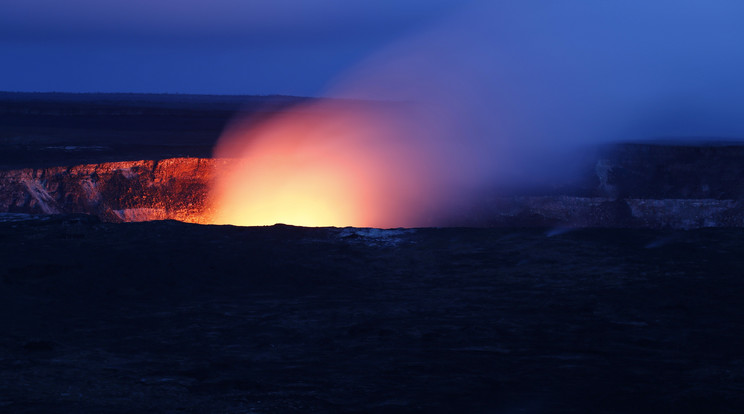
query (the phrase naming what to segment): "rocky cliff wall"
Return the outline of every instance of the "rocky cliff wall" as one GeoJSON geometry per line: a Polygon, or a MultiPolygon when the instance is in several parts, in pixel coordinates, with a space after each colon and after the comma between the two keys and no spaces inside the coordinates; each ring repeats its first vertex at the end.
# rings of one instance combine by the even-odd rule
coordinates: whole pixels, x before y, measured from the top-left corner
{"type": "Polygon", "coordinates": [[[76,166],[0,171],[0,211],[14,213],[48,214],[69,213],[85,213],[95,215],[106,221],[140,221],[160,219],[173,219],[204,224],[209,221],[209,187],[214,177],[216,160],[199,158],[176,158],[157,161],[149,160],[80,165],[76,166]]]}
{"type": "MultiPolygon", "coordinates": [[[[516,195],[497,193],[485,195],[483,199],[431,224],[459,226],[548,226],[665,228],[744,227],[744,147],[732,145],[713,146],[624,144],[599,152],[584,174],[557,194],[554,190],[516,195]]],[[[0,171],[0,212],[36,214],[87,213],[112,222],[169,219],[198,223],[210,223],[213,214],[208,192],[219,167],[230,161],[202,158],[173,158],[156,161],[149,160],[78,165],[74,166],[0,171]]]]}
{"type": "Polygon", "coordinates": [[[595,165],[595,173],[602,183],[598,194],[620,198],[657,199],[704,199],[735,200],[744,199],[744,145],[739,142],[681,142],[673,144],[662,141],[658,143],[627,143],[609,146],[601,150],[595,165]]]}

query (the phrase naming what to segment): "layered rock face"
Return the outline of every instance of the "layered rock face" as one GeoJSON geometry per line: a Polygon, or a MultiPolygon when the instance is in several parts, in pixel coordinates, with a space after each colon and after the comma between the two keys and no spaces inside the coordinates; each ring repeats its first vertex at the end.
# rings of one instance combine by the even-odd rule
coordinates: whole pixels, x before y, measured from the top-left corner
{"type": "Polygon", "coordinates": [[[584,227],[674,228],[685,229],[708,227],[744,227],[744,147],[739,143],[627,143],[611,145],[597,150],[587,161],[583,174],[572,181],[552,188],[547,187],[517,196],[492,195],[470,209],[459,221],[468,225],[502,226],[507,225],[584,227]]]}
{"type": "Polygon", "coordinates": [[[588,164],[583,175],[550,196],[535,194],[517,197],[494,197],[477,211],[482,221],[502,225],[518,217],[524,224],[587,227],[669,228],[688,229],[706,227],[744,227],[744,147],[739,143],[689,143],[630,143],[616,144],[599,149],[588,164]]]}
{"type": "MultiPolygon", "coordinates": [[[[560,188],[533,189],[531,193],[511,194],[496,191],[432,224],[459,226],[544,226],[664,228],[744,227],[744,145],[684,145],[620,144],[598,151],[582,176],[560,188]]],[[[116,162],[62,167],[0,171],[0,212],[42,214],[73,213],[93,214],[106,221],[119,222],[170,219],[196,223],[211,223],[212,212],[209,190],[219,168],[230,161],[204,158],[174,158],[155,161],[116,162]]]]}
{"type": "Polygon", "coordinates": [[[209,223],[209,187],[215,175],[216,160],[200,158],[176,158],[157,161],[139,161],[92,164],[64,167],[0,171],[0,211],[14,213],[48,214],[69,213],[85,213],[95,215],[106,221],[118,222],[169,219],[198,223],[209,223]]]}

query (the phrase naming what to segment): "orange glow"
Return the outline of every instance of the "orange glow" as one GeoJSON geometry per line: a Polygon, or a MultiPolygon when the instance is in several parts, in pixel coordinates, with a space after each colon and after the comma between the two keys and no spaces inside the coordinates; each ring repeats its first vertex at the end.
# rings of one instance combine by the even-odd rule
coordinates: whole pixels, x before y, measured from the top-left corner
{"type": "Polygon", "coordinates": [[[213,194],[216,224],[271,225],[278,223],[307,226],[397,227],[424,224],[416,219],[421,213],[423,195],[431,191],[422,179],[424,162],[414,152],[410,141],[402,136],[405,129],[389,109],[372,108],[370,104],[325,103],[290,110],[258,125],[246,126],[244,122],[236,124],[222,136],[215,152],[216,157],[237,159],[218,172],[213,194]]]}

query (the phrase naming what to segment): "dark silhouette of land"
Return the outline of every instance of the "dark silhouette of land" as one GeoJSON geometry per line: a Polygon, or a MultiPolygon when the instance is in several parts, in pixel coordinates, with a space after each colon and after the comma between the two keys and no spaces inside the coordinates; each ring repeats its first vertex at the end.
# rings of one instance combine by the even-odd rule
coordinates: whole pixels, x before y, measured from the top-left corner
{"type": "Polygon", "coordinates": [[[210,157],[214,145],[223,129],[236,114],[245,112],[258,119],[270,116],[282,109],[301,102],[308,98],[277,96],[228,96],[137,94],[73,94],[0,92],[0,169],[36,167],[49,167],[103,162],[182,157],[210,157]]]}
{"type": "Polygon", "coordinates": [[[735,412],[744,405],[742,360],[744,308],[739,305],[744,291],[744,249],[741,230],[714,229],[680,232],[637,230],[581,230],[548,237],[543,229],[425,229],[417,230],[311,229],[282,226],[255,228],[193,225],[175,222],[112,224],[79,215],[44,220],[0,224],[1,323],[4,332],[0,346],[0,409],[16,413],[237,412],[645,412],[735,412]]]}

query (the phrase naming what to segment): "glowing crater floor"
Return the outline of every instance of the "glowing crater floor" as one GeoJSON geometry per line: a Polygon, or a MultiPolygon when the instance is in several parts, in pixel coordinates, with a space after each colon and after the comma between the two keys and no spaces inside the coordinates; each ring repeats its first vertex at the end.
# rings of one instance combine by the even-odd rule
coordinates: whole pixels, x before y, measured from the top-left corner
{"type": "Polygon", "coordinates": [[[744,306],[744,246],[742,229],[708,229],[671,232],[629,229],[562,231],[547,229],[432,229],[381,231],[373,229],[312,229],[281,226],[254,228],[191,225],[172,221],[122,224],[103,223],[86,216],[53,216],[46,220],[0,222],[0,390],[0,411],[19,413],[218,412],[222,413],[351,412],[606,412],[737,412],[744,404],[744,306]]]}

